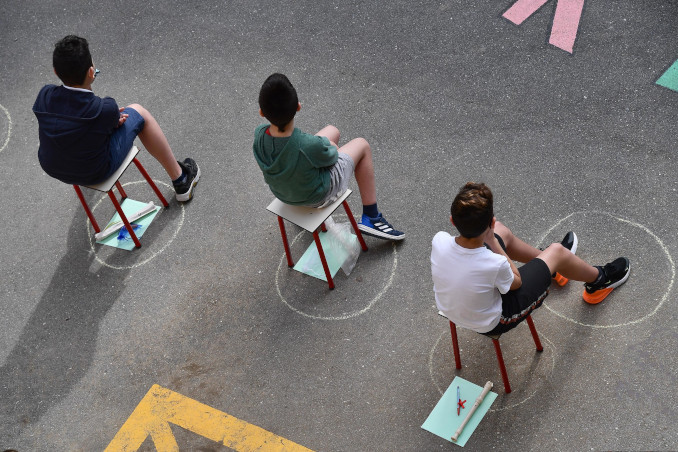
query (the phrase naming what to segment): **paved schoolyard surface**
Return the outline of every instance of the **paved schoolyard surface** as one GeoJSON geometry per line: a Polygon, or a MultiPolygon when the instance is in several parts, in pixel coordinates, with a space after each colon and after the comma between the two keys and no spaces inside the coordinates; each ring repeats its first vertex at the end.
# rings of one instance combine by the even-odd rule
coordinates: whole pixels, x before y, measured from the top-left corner
{"type": "MultiPolygon", "coordinates": [[[[456,374],[479,385],[492,379],[499,397],[466,446],[466,450],[519,449],[545,450],[678,449],[675,260],[678,255],[675,216],[678,206],[676,149],[678,94],[653,83],[678,57],[675,35],[678,5],[674,0],[586,2],[573,55],[547,43],[556,1],[552,0],[519,27],[500,17],[514,1],[352,2],[86,2],[6,0],[0,4],[0,174],[1,186],[0,451],[104,450],[154,383],[311,449],[330,451],[409,451],[452,450],[458,447],[419,428],[456,374]],[[37,162],[37,124],[30,108],[41,85],[56,82],[50,65],[53,43],[70,32],[88,37],[100,75],[94,86],[97,94],[114,96],[121,106],[138,101],[156,115],[178,157],[193,156],[204,171],[193,202],[161,212],[135,252],[115,251],[90,243],[91,229],[71,187],[46,177],[37,162]],[[533,315],[546,350],[536,355],[526,325],[501,339],[514,392],[505,396],[490,341],[461,329],[463,370],[454,370],[448,326],[434,308],[429,262],[430,240],[438,230],[450,230],[448,208],[454,193],[467,180],[486,181],[495,191],[497,217],[541,247],[573,228],[579,234],[581,255],[598,264],[626,254],[633,265],[629,282],[597,307],[583,303],[580,283],[553,289],[544,308],[533,315]],[[283,251],[275,218],[264,209],[271,198],[251,154],[252,131],[259,122],[256,99],[261,82],[273,71],[285,72],[296,86],[303,106],[296,125],[311,132],[331,122],[340,128],[344,140],[363,135],[374,147],[380,209],[409,237],[397,246],[368,238],[369,249],[349,278],[339,274],[335,291],[282,265],[283,251]]],[[[228,450],[186,428],[169,427],[181,450],[228,450]]],[[[132,199],[154,199],[133,168],[122,178],[132,199]]],[[[85,194],[103,223],[112,214],[111,204],[97,193],[85,194]]],[[[142,161],[156,181],[169,183],[160,166],[144,153],[142,161]]],[[[292,248],[298,257],[311,240],[302,234],[292,248]]],[[[355,213],[361,212],[358,191],[349,201],[355,213]]],[[[155,450],[150,436],[140,450],[155,450]]],[[[289,226],[290,239],[300,231],[289,226]]]]}

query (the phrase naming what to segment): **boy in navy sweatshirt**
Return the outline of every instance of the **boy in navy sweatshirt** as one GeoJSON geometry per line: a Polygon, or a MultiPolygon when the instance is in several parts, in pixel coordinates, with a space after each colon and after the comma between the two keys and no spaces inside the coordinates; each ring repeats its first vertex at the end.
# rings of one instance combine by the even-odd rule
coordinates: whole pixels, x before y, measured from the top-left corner
{"type": "Polygon", "coordinates": [[[150,154],[161,164],[171,178],[178,201],[189,201],[192,197],[194,188],[200,178],[200,170],[193,159],[187,158],[182,163],[176,160],[164,134],[154,117],[142,105],[135,104],[119,108],[114,99],[109,97],[100,98],[93,93],[91,86],[99,71],[95,68],[86,39],[71,34],[57,42],[53,54],[53,65],[55,73],[63,82],[63,86],[47,85],[42,88],[32,109],[38,120],[40,145],[38,155],[41,166],[47,174],[68,184],[89,185],[103,181],[119,168],[130,149],[137,135],[150,154]]]}

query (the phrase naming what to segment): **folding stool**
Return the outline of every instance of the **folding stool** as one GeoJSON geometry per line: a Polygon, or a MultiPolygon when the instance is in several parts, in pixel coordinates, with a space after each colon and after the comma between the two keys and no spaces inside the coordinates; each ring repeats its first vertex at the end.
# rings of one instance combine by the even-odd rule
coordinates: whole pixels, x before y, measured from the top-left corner
{"type": "MultiPolygon", "coordinates": [[[[122,209],[120,204],[127,196],[118,180],[133,161],[140,172],[154,191],[165,208],[169,207],[168,203],[149,175],[136,157],[140,150],[136,146],[132,146],[123,162],[117,170],[108,178],[100,183],[92,185],[87,185],[84,187],[107,193],[120,217],[134,242],[136,248],[140,248],[141,244],[133,230],[129,222],[122,209]],[[120,203],[116,198],[112,188],[116,186],[121,196],[120,203]]],[[[79,185],[75,184],[73,186],[77,194],[96,233],[100,232],[101,230],[85,200],[79,185]]]]}

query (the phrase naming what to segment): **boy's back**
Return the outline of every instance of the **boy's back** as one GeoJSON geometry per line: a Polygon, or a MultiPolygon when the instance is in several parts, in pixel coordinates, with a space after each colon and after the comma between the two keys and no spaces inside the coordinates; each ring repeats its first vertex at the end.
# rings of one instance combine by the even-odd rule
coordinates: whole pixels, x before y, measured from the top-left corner
{"type": "Polygon", "coordinates": [[[331,144],[327,138],[306,134],[295,127],[290,137],[276,137],[269,135],[269,125],[260,125],[255,131],[255,137],[253,147],[254,155],[268,185],[275,196],[285,203],[295,205],[313,205],[321,202],[330,187],[330,179],[329,168],[337,162],[338,156],[337,148],[331,144]]]}
{"type": "Polygon", "coordinates": [[[111,98],[100,98],[91,92],[61,86],[47,85],[40,90],[32,110],[38,119],[40,143],[38,154],[41,166],[47,174],[66,183],[86,184],[99,182],[106,176],[110,167],[110,159],[108,148],[110,137],[117,125],[120,113],[116,102],[111,98]]]}

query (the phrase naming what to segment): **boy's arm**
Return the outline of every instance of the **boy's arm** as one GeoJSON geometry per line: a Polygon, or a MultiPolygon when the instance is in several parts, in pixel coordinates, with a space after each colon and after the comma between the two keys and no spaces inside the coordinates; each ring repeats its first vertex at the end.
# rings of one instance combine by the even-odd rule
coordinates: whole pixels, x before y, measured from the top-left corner
{"type": "Polygon", "coordinates": [[[338,159],[338,148],[330,142],[328,138],[319,136],[312,136],[315,142],[312,148],[306,154],[312,164],[317,168],[325,168],[334,165],[338,159]]]}
{"type": "Polygon", "coordinates": [[[510,259],[502,247],[494,234],[494,221],[492,227],[488,228],[484,241],[490,248],[494,253],[502,255],[506,258],[509,264],[514,277],[509,290],[514,290],[520,288],[522,285],[522,280],[519,272],[517,267],[514,262],[510,259]]]}

